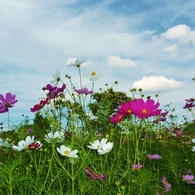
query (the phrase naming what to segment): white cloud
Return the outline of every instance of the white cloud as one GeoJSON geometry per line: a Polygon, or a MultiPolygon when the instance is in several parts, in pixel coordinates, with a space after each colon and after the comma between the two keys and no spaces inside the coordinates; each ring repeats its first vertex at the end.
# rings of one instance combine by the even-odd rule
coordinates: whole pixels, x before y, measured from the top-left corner
{"type": "Polygon", "coordinates": [[[136,66],[137,64],[137,63],[130,59],[127,59],[121,58],[117,56],[109,56],[108,61],[108,65],[111,66],[125,67],[129,67],[136,66]]]}
{"type": "Polygon", "coordinates": [[[163,92],[167,92],[175,90],[183,86],[183,83],[178,81],[176,81],[173,79],[169,79],[163,76],[158,76],[160,77],[154,76],[147,76],[149,77],[144,77],[140,80],[133,83],[132,88],[136,88],[137,89],[141,88],[143,91],[144,92],[153,92],[157,93],[163,92]]]}
{"type": "Polygon", "coordinates": [[[167,47],[164,49],[163,50],[163,51],[168,53],[172,55],[176,55],[178,50],[179,49],[177,45],[173,44],[174,45],[171,45],[167,47]]]}
{"type": "Polygon", "coordinates": [[[174,40],[178,40],[180,43],[185,44],[192,42],[194,45],[195,43],[195,31],[192,31],[190,27],[185,24],[181,24],[176,26],[175,26],[167,30],[164,34],[165,38],[168,39],[174,40]]]}

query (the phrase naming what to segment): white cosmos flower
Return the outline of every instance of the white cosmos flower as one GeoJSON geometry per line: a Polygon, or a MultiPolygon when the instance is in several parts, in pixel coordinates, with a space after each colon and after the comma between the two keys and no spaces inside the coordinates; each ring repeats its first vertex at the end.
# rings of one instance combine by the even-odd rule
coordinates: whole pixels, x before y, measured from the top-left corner
{"type": "Polygon", "coordinates": [[[195,143],[195,138],[194,139],[193,137],[192,142],[195,143]]]}
{"type": "Polygon", "coordinates": [[[27,136],[25,140],[22,140],[18,142],[18,146],[14,145],[13,144],[12,148],[19,151],[26,149],[30,144],[32,144],[34,141],[35,143],[34,136],[30,137],[31,136],[27,136]]]}
{"type": "Polygon", "coordinates": [[[10,147],[12,145],[7,141],[8,139],[8,138],[5,140],[4,141],[1,137],[0,140],[0,146],[3,147],[10,147]]]}
{"type": "Polygon", "coordinates": [[[58,86],[58,84],[61,79],[61,77],[59,76],[61,76],[59,71],[57,70],[56,69],[55,74],[52,74],[52,77],[55,79],[50,82],[53,86],[58,86]]]}
{"type": "Polygon", "coordinates": [[[57,150],[62,156],[66,156],[72,158],[78,158],[78,154],[77,156],[78,150],[73,150],[72,152],[70,148],[63,145],[61,145],[59,149],[58,147],[57,150]]]}
{"type": "Polygon", "coordinates": [[[48,133],[45,137],[45,141],[49,143],[54,142],[52,141],[61,142],[64,140],[64,133],[62,132],[56,131],[55,133],[51,132],[48,133]]]}
{"type": "Polygon", "coordinates": [[[85,77],[89,77],[90,79],[88,80],[92,81],[96,81],[100,79],[100,78],[104,76],[104,73],[100,72],[99,71],[99,67],[100,69],[99,65],[93,65],[83,68],[83,76],[85,77]]]}
{"type": "Polygon", "coordinates": [[[107,139],[105,138],[104,137],[101,141],[101,147],[102,148],[98,149],[98,154],[102,155],[107,153],[110,152],[113,147],[113,142],[107,142],[107,139]]]}
{"type": "Polygon", "coordinates": [[[82,64],[87,61],[87,60],[83,58],[81,59],[76,59],[74,63],[70,63],[68,66],[76,67],[79,68],[81,64],[82,64]]]}
{"type": "Polygon", "coordinates": [[[90,142],[91,145],[86,146],[91,149],[97,150],[101,148],[101,144],[99,140],[96,140],[92,143],[90,142]]]}
{"type": "Polygon", "coordinates": [[[193,146],[191,150],[193,151],[191,152],[195,152],[195,146],[193,146]]]}
{"type": "Polygon", "coordinates": [[[102,155],[107,153],[110,152],[113,147],[113,142],[108,142],[107,143],[108,139],[104,138],[103,137],[101,141],[97,140],[96,140],[92,143],[90,143],[91,145],[86,146],[91,149],[97,150],[98,152],[98,154],[102,155]]]}

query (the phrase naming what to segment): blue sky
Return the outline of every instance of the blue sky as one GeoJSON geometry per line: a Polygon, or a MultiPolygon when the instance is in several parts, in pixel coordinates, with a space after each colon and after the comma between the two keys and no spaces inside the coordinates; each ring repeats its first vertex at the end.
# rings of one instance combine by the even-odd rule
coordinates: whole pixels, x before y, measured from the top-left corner
{"type": "MultiPolygon", "coordinates": [[[[195,76],[195,0],[190,0],[186,1],[180,0],[130,0],[73,0],[69,1],[61,0],[21,0],[17,1],[13,0],[0,0],[0,93],[4,95],[8,92],[16,94],[18,101],[15,107],[10,110],[10,119],[16,123],[23,121],[22,114],[28,115],[31,120],[35,114],[30,113],[30,107],[33,107],[44,95],[41,89],[52,80],[52,74],[57,70],[61,71],[61,75],[71,74],[75,86],[79,86],[78,74],[76,69],[65,66],[76,58],[87,58],[91,64],[96,64],[100,65],[101,69],[106,75],[94,84],[97,91],[107,83],[110,85],[116,80],[120,82],[114,89],[123,91],[130,95],[129,90],[134,87],[143,89],[144,94],[153,96],[157,93],[159,97],[161,108],[172,102],[171,107],[175,107],[178,115],[186,115],[187,112],[182,108],[185,103],[184,98],[195,97],[195,84],[191,78],[195,76]]],[[[0,114],[0,121],[6,124],[7,114],[0,114]]],[[[91,84],[86,78],[84,85],[90,88],[91,84]]]]}

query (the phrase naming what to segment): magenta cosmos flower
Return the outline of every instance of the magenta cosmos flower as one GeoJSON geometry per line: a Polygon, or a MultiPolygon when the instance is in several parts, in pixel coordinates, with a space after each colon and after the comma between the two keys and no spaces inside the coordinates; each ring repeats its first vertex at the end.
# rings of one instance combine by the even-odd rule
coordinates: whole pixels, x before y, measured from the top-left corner
{"type": "Polygon", "coordinates": [[[6,92],[5,98],[1,93],[0,96],[0,113],[3,113],[8,112],[8,109],[14,107],[14,104],[19,100],[16,100],[16,95],[12,95],[9,91],[7,94],[6,92]]]}
{"type": "Polygon", "coordinates": [[[163,157],[157,154],[153,154],[155,155],[147,154],[149,155],[146,155],[148,159],[152,160],[153,159],[161,159],[163,157]]]}
{"type": "Polygon", "coordinates": [[[43,86],[43,90],[48,90],[47,97],[47,98],[52,99],[53,99],[61,95],[64,90],[65,90],[66,86],[65,84],[62,84],[62,87],[60,87],[52,86],[51,84],[47,84],[44,88],[43,86]]]}
{"type": "Polygon", "coordinates": [[[47,98],[45,99],[40,101],[39,104],[34,105],[34,107],[29,109],[32,111],[30,112],[36,112],[43,108],[45,105],[45,103],[46,105],[49,99],[47,98]]]}
{"type": "Polygon", "coordinates": [[[187,109],[194,107],[195,105],[195,98],[188,98],[190,99],[185,99],[186,103],[184,107],[182,108],[187,109]]]}
{"type": "Polygon", "coordinates": [[[118,112],[110,119],[110,122],[117,124],[121,122],[121,121],[125,116],[130,115],[132,114],[131,105],[130,107],[130,102],[123,102],[125,103],[121,103],[121,105],[117,108],[118,112]]]}
{"type": "Polygon", "coordinates": [[[133,114],[139,118],[147,118],[152,116],[156,116],[160,115],[161,111],[161,109],[158,109],[158,108],[160,104],[159,102],[155,103],[154,100],[150,99],[147,99],[146,102],[142,99],[141,98],[139,99],[133,100],[130,102],[130,106],[132,110],[133,114]]]}
{"type": "Polygon", "coordinates": [[[159,116],[157,116],[157,119],[152,122],[157,123],[161,121],[166,121],[166,117],[169,112],[170,111],[165,111],[167,112],[161,112],[159,116]]]}

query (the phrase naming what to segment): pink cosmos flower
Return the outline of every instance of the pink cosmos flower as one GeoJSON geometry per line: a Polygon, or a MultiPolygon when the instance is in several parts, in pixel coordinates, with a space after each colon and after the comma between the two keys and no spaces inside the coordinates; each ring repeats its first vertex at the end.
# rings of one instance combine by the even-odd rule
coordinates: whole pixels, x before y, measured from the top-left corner
{"type": "Polygon", "coordinates": [[[85,94],[86,95],[95,93],[91,90],[91,91],[84,87],[85,88],[79,89],[78,89],[73,90],[79,94],[85,94]]]}
{"type": "Polygon", "coordinates": [[[133,164],[135,165],[132,165],[133,170],[138,170],[143,168],[143,165],[137,164],[133,164]]]}
{"type": "Polygon", "coordinates": [[[195,181],[193,181],[194,177],[193,175],[183,175],[183,178],[186,182],[187,180],[187,183],[191,184],[195,184],[195,181]]]}
{"type": "Polygon", "coordinates": [[[34,107],[29,109],[32,111],[30,112],[36,112],[43,108],[45,105],[45,103],[46,105],[49,99],[47,98],[45,99],[40,101],[39,104],[34,105],[34,107]]]}
{"type": "Polygon", "coordinates": [[[119,113],[115,114],[111,119],[110,117],[110,122],[113,123],[117,124],[120,123],[125,116],[125,115],[121,113],[119,113]]]}
{"type": "Polygon", "coordinates": [[[85,168],[87,169],[85,170],[87,175],[88,175],[88,178],[92,180],[97,179],[102,180],[100,181],[104,181],[105,177],[106,177],[105,174],[97,174],[93,172],[92,171],[90,167],[89,166],[85,168]]]}
{"type": "Polygon", "coordinates": [[[154,100],[150,99],[150,98],[146,100],[146,102],[142,99],[141,98],[139,99],[133,100],[130,102],[130,106],[132,110],[133,114],[134,114],[139,118],[147,118],[151,116],[156,116],[160,115],[161,111],[161,109],[158,109],[158,108],[160,104],[158,101],[155,105],[155,103],[154,100]]]}
{"type": "Polygon", "coordinates": [[[148,159],[151,159],[149,160],[154,159],[161,159],[163,157],[157,154],[153,154],[155,155],[147,154],[149,155],[146,155],[148,159]]]}
{"type": "Polygon", "coordinates": [[[163,176],[162,180],[161,181],[164,186],[166,192],[169,192],[171,189],[171,184],[166,181],[166,177],[163,176]]]}
{"type": "Polygon", "coordinates": [[[16,95],[12,95],[9,91],[7,94],[6,92],[5,98],[1,93],[0,96],[0,113],[3,113],[8,112],[8,109],[14,107],[14,104],[19,100],[16,100],[16,95]]]}
{"type": "Polygon", "coordinates": [[[118,112],[110,119],[110,122],[117,124],[120,123],[123,118],[128,115],[132,114],[131,105],[130,107],[130,102],[123,102],[125,103],[121,103],[121,105],[117,108],[118,112]]]}

